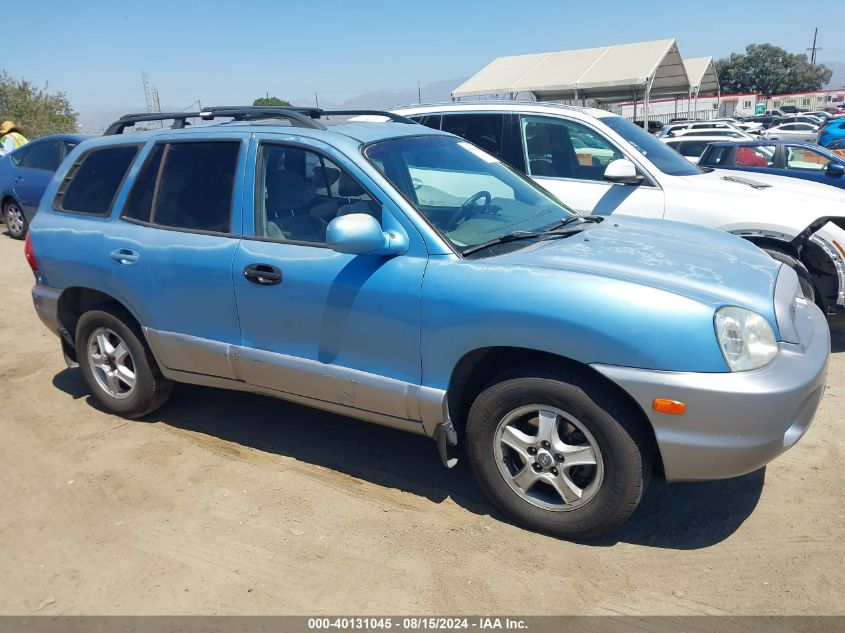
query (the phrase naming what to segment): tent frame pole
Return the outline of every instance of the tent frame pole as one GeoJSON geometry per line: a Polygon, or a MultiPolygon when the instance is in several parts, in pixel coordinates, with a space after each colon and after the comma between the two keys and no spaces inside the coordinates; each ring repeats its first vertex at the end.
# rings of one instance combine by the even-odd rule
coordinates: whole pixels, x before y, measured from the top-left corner
{"type": "Polygon", "coordinates": [[[643,103],[643,130],[648,131],[649,104],[650,94],[654,79],[654,75],[646,79],[644,96],[643,103]]]}

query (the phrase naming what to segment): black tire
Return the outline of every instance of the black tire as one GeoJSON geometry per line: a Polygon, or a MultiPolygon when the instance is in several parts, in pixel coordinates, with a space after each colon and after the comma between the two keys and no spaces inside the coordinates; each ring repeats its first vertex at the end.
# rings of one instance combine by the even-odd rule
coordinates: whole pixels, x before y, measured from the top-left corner
{"type": "Polygon", "coordinates": [[[798,276],[800,285],[805,298],[809,301],[816,303],[816,292],[811,280],[809,272],[804,264],[792,256],[783,251],[771,248],[762,249],[771,257],[776,260],[795,270],[798,276]]]}
{"type": "Polygon", "coordinates": [[[136,322],[125,312],[105,307],[84,312],[76,327],[75,342],[78,362],[86,382],[94,395],[104,408],[111,412],[130,418],[139,418],[152,412],[162,406],[172,393],[173,383],[163,376],[136,322]],[[89,340],[92,333],[105,328],[123,340],[128,350],[135,380],[134,385],[124,397],[115,397],[100,383],[95,375],[94,363],[89,352],[89,340]]]}
{"type": "Polygon", "coordinates": [[[598,380],[576,369],[564,369],[546,365],[522,366],[502,374],[477,397],[470,410],[466,429],[467,451],[473,471],[480,485],[497,508],[527,527],[555,536],[573,539],[592,539],[608,534],[617,528],[632,514],[642,497],[651,474],[651,441],[641,422],[623,399],[598,380]],[[496,430],[509,414],[535,404],[553,407],[577,418],[589,432],[599,451],[603,475],[591,498],[574,509],[559,511],[542,508],[527,500],[512,488],[500,470],[496,450],[496,430]]]}
{"type": "Polygon", "coordinates": [[[19,204],[13,200],[7,200],[3,206],[3,219],[10,236],[15,239],[22,239],[26,236],[28,229],[28,223],[19,204]]]}

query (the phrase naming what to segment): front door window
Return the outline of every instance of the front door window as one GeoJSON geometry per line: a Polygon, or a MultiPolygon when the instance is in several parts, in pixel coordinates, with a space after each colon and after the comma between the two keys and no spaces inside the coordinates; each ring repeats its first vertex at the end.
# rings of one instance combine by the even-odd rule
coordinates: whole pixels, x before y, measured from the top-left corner
{"type": "Polygon", "coordinates": [[[624,157],[622,153],[597,132],[581,124],[566,120],[542,117],[524,116],[522,120],[523,141],[526,158],[527,170],[531,176],[603,181],[605,169],[610,162],[624,157]]]}

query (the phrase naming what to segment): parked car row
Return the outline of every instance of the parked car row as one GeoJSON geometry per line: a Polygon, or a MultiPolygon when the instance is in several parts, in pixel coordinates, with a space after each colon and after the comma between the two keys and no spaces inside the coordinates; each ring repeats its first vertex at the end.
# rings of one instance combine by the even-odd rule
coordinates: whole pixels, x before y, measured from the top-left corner
{"type": "Polygon", "coordinates": [[[287,108],[211,108],[201,114],[206,120],[233,119],[227,124],[123,134],[146,115],[124,117],[104,136],[77,144],[51,178],[30,225],[24,250],[34,275],[33,301],[38,315],[104,408],[125,417],[142,417],[163,405],[177,381],[266,394],[431,437],[445,466],[454,466],[460,443],[482,488],[495,505],[525,526],[567,538],[595,538],[617,529],[635,509],[655,468],[671,481],[731,477],[757,469],[799,441],[811,423],[824,391],[831,336],[824,314],[845,310],[845,218],[839,217],[845,194],[832,187],[762,174],[749,179],[730,171],[699,169],[642,128],[605,110],[502,101],[415,106],[378,114],[287,108]]]}

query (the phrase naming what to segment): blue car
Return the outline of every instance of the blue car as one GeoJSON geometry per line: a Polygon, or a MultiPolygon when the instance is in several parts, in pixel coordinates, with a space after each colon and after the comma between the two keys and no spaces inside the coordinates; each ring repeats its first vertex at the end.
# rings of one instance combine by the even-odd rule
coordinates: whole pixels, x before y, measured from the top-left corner
{"type": "Polygon", "coordinates": [[[124,134],[125,128],[154,115],[127,115],[103,137],[81,143],[59,169],[45,192],[24,249],[35,276],[33,299],[38,316],[59,341],[69,367],[78,367],[91,391],[106,410],[135,419],[159,409],[179,382],[266,394],[433,438],[445,466],[454,466],[460,442],[482,488],[497,507],[529,527],[563,537],[591,538],[613,531],[633,512],[655,467],[671,481],[732,477],[755,470],[795,444],[810,425],[823,394],[830,346],[829,327],[819,307],[803,298],[797,273],[738,236],[696,226],[652,219],[579,215],[499,159],[458,137],[386,112],[387,122],[333,122],[353,112],[243,107],[177,114],[177,128],[191,115],[230,123],[124,134]]]}
{"type": "Polygon", "coordinates": [[[823,146],[827,147],[832,142],[845,138],[845,115],[836,115],[836,118],[829,119],[819,131],[818,136],[818,143],[823,146]]]}
{"type": "Polygon", "coordinates": [[[89,137],[75,134],[59,134],[42,137],[32,141],[0,158],[0,207],[4,223],[10,236],[20,240],[26,235],[28,227],[36,211],[42,195],[57,168],[76,145],[89,137]]]}
{"type": "Polygon", "coordinates": [[[816,145],[786,141],[768,140],[751,140],[749,141],[737,141],[711,142],[705,149],[698,162],[698,166],[741,171],[764,173],[813,181],[845,189],[845,159],[816,145]]]}

